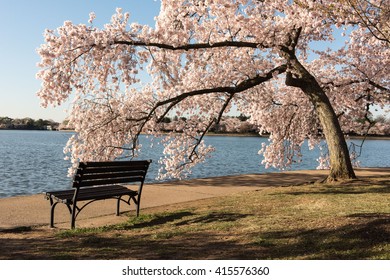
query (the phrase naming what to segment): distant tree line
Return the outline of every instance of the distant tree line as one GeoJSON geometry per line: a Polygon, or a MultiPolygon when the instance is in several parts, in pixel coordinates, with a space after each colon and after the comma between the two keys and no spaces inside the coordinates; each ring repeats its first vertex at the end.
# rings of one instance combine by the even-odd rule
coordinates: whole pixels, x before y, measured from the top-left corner
{"type": "Polygon", "coordinates": [[[0,117],[0,129],[8,129],[29,130],[57,130],[60,124],[52,120],[47,120],[41,119],[35,120],[31,118],[15,118],[15,119],[7,117],[0,117]]]}
{"type": "MultiPolygon", "coordinates": [[[[256,127],[248,122],[246,122],[250,118],[241,114],[240,116],[224,116],[218,125],[213,125],[208,131],[212,133],[223,134],[232,134],[236,133],[245,134],[258,134],[258,131],[256,127]]],[[[188,120],[184,117],[178,117],[176,116],[172,118],[170,117],[164,117],[161,121],[162,131],[169,132],[175,131],[176,132],[182,132],[179,128],[183,126],[179,124],[188,120]]]]}
{"type": "MultiPolygon", "coordinates": [[[[253,125],[250,121],[250,116],[246,116],[242,114],[238,116],[224,116],[218,125],[214,125],[208,130],[212,133],[227,134],[259,134],[259,126],[253,125]]],[[[376,118],[370,119],[363,119],[358,121],[357,124],[367,128],[367,136],[390,136],[390,118],[386,118],[385,116],[377,116],[376,118]]],[[[177,132],[181,132],[180,127],[182,127],[179,122],[184,122],[188,120],[184,117],[178,117],[176,116],[172,118],[170,117],[164,117],[161,121],[162,131],[169,132],[175,131],[177,132]]],[[[351,136],[355,136],[360,135],[352,128],[348,130],[347,129],[346,133],[351,136]]],[[[267,135],[267,132],[262,131],[263,134],[267,135]]]]}
{"type": "MultiPolygon", "coordinates": [[[[35,120],[31,118],[23,118],[21,119],[17,118],[13,119],[8,117],[0,117],[0,129],[38,130],[74,130],[74,128],[69,126],[69,120],[64,120],[61,124],[52,120],[47,120],[41,119],[35,120]]],[[[258,134],[258,127],[249,122],[250,117],[242,114],[238,116],[230,116],[224,117],[218,125],[211,127],[210,132],[220,134],[258,134]]],[[[379,116],[371,121],[370,129],[368,135],[374,136],[377,135],[382,135],[390,136],[390,118],[386,118],[385,116],[379,116]]],[[[163,131],[168,132],[176,131],[177,132],[182,132],[178,129],[180,122],[185,122],[188,120],[184,117],[179,117],[176,116],[172,117],[166,117],[162,119],[161,124],[163,127],[163,131]]],[[[357,134],[352,130],[346,132],[352,136],[357,134]]],[[[366,120],[361,120],[361,125],[365,125],[366,120]]]]}

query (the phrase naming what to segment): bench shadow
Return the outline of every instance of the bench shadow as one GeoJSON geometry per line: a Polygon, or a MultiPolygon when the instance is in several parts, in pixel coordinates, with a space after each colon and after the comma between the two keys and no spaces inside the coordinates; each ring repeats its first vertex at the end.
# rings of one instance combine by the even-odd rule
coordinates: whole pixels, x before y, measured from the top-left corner
{"type": "Polygon", "coordinates": [[[174,223],[175,226],[188,225],[188,224],[201,223],[205,224],[209,223],[218,222],[222,223],[223,222],[233,222],[246,217],[249,216],[245,214],[231,213],[227,213],[213,212],[208,214],[204,216],[191,218],[190,217],[196,215],[192,212],[188,211],[183,211],[185,212],[173,213],[166,215],[160,216],[158,215],[150,221],[137,223],[133,224],[132,223],[128,224],[124,224],[120,226],[120,229],[127,230],[145,228],[161,225],[168,223],[171,223],[177,220],[181,220],[184,218],[188,218],[183,221],[179,221],[174,223]]]}
{"type": "Polygon", "coordinates": [[[233,222],[246,217],[248,216],[247,214],[229,213],[225,213],[213,212],[203,216],[199,217],[192,219],[191,219],[176,223],[177,226],[185,225],[197,223],[202,223],[204,224],[216,222],[233,222]]]}
{"type": "MultiPolygon", "coordinates": [[[[173,213],[166,215],[161,216],[157,215],[156,217],[149,221],[141,222],[137,222],[134,224],[131,223],[127,224],[120,225],[120,228],[124,230],[130,230],[136,228],[147,228],[149,227],[161,225],[172,222],[176,220],[180,220],[186,217],[193,216],[194,214],[193,212],[187,211],[182,211],[184,212],[173,213]]],[[[118,226],[113,226],[116,227],[118,226]]]]}

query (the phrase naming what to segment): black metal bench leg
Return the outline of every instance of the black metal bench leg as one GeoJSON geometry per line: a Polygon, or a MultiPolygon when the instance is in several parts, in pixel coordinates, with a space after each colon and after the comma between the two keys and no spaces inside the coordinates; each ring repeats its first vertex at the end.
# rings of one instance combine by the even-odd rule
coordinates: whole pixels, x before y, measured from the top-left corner
{"type": "MultiPolygon", "coordinates": [[[[51,206],[50,223],[50,227],[53,228],[54,228],[54,216],[55,208],[59,202],[53,202],[53,200],[51,200],[51,206]]],[[[70,206],[67,203],[66,205],[70,213],[71,214],[72,214],[72,210],[70,206]]]]}
{"type": "Polygon", "coordinates": [[[140,198],[139,196],[137,200],[134,196],[132,197],[131,197],[133,201],[136,206],[136,214],[137,218],[139,216],[140,208],[140,198]]]}
{"type": "Polygon", "coordinates": [[[59,202],[54,202],[56,203],[52,203],[51,208],[50,224],[50,227],[53,228],[54,228],[54,212],[55,208],[58,203],[59,202]]]}
{"type": "Polygon", "coordinates": [[[71,229],[75,229],[76,212],[77,209],[76,204],[77,203],[74,203],[73,206],[71,213],[71,229]]]}
{"type": "Polygon", "coordinates": [[[136,216],[139,217],[140,207],[140,198],[139,196],[136,202],[136,216]]]}
{"type": "Polygon", "coordinates": [[[121,197],[122,196],[118,197],[117,201],[117,205],[116,216],[119,216],[120,214],[120,205],[121,197]]]}

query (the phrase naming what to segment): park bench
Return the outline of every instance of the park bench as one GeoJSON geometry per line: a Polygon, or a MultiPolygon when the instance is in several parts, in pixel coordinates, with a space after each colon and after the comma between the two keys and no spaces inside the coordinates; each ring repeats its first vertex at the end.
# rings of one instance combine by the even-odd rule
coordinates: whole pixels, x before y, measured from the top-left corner
{"type": "Polygon", "coordinates": [[[109,199],[117,199],[117,204],[116,215],[120,215],[120,202],[122,201],[129,205],[132,200],[136,206],[136,214],[138,217],[140,206],[142,189],[146,174],[151,160],[143,161],[121,161],[99,162],[80,162],[73,180],[72,189],[53,191],[49,191],[45,193],[46,198],[50,201],[51,208],[50,227],[54,227],[54,212],[55,208],[58,203],[64,203],[67,207],[71,216],[71,228],[75,229],[75,222],[78,215],[86,206],[95,201],[109,199]],[[138,184],[138,189],[134,190],[129,187],[128,184],[134,185],[134,183],[138,184]],[[78,203],[82,201],[87,202],[79,206],[78,203]]]}

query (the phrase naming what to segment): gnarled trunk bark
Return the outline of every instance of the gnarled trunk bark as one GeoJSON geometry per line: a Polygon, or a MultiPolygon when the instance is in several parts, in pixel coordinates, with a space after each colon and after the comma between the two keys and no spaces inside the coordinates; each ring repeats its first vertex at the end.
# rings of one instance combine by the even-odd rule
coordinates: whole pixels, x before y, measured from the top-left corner
{"type": "Polygon", "coordinates": [[[286,84],[290,86],[299,87],[309,98],[317,111],[327,143],[330,157],[330,173],[327,179],[328,181],[332,181],[341,179],[355,179],[356,177],[352,165],[346,141],[341,129],[337,116],[326,94],[317,81],[314,76],[311,75],[290,50],[286,50],[284,53],[289,63],[289,68],[286,74],[286,84]]]}
{"type": "Polygon", "coordinates": [[[328,147],[330,159],[330,173],[328,177],[328,181],[332,181],[340,179],[352,179],[356,178],[352,165],[346,141],[341,129],[338,119],[330,102],[325,93],[315,80],[314,76],[310,83],[305,86],[302,89],[311,100],[316,109],[321,123],[328,147]]]}

